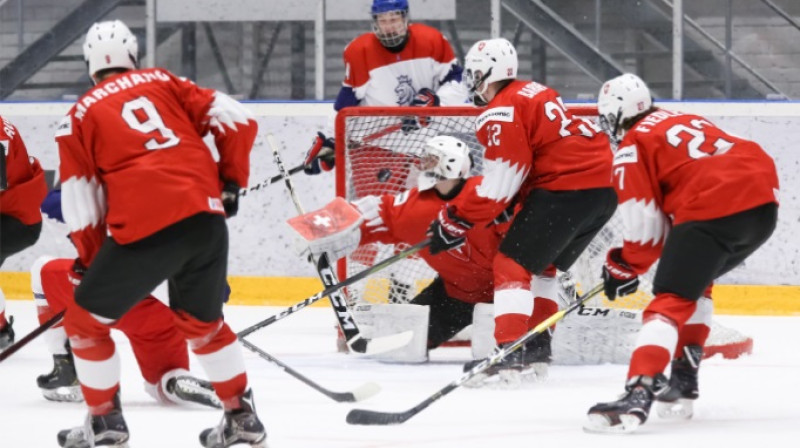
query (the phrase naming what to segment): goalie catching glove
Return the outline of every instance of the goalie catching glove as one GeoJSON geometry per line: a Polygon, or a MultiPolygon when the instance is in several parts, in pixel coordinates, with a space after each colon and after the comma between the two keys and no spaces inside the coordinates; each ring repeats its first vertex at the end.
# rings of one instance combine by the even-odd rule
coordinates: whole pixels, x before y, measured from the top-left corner
{"type": "Polygon", "coordinates": [[[345,256],[357,248],[361,237],[360,228],[363,218],[356,207],[342,198],[338,197],[322,208],[290,219],[287,222],[292,228],[304,241],[312,255],[316,258],[326,252],[331,260],[336,260],[345,256]]]}
{"type": "Polygon", "coordinates": [[[638,290],[639,280],[638,275],[622,257],[622,248],[613,248],[608,252],[606,260],[602,269],[602,276],[604,284],[604,291],[607,298],[611,301],[615,300],[617,296],[626,296],[634,293],[638,290]]]}
{"type": "Polygon", "coordinates": [[[318,132],[314,138],[311,146],[306,155],[304,162],[304,172],[308,175],[315,175],[325,171],[329,171],[333,169],[335,165],[335,142],[333,138],[327,138],[322,132],[318,132]]]}
{"type": "Polygon", "coordinates": [[[455,215],[454,207],[450,206],[442,209],[439,213],[437,220],[432,223],[428,231],[431,241],[429,250],[432,255],[445,251],[457,249],[465,243],[467,231],[471,229],[473,224],[455,215]]]}

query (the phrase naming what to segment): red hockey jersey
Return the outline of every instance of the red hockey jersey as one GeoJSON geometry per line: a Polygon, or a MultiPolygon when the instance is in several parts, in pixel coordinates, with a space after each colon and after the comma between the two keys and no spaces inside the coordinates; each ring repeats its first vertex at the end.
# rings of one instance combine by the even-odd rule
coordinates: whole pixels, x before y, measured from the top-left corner
{"type": "Polygon", "coordinates": [[[0,143],[4,148],[4,155],[6,168],[7,190],[0,192],[0,213],[12,216],[26,225],[31,225],[41,222],[42,218],[39,209],[41,203],[47,194],[47,188],[44,173],[37,159],[28,155],[27,149],[19,132],[15,126],[4,117],[0,116],[0,143]]]}
{"type": "Polygon", "coordinates": [[[482,183],[474,192],[473,197],[455,210],[459,216],[473,223],[487,222],[499,215],[516,196],[522,201],[533,188],[552,190],[574,190],[611,187],[611,170],[612,154],[607,137],[591,121],[576,117],[565,107],[558,93],[549,87],[533,82],[516,80],[512,82],[496,95],[476,121],[476,137],[486,147],[482,183]]]}
{"type": "Polygon", "coordinates": [[[408,106],[418,90],[425,88],[436,90],[457,61],[451,46],[444,36],[437,29],[421,24],[410,24],[408,42],[400,52],[391,52],[382,45],[374,33],[366,33],[358,37],[348,44],[343,53],[345,72],[344,86],[353,88],[356,97],[363,106],[408,106]]]}
{"type": "Polygon", "coordinates": [[[614,156],[614,178],[625,230],[622,257],[639,273],[643,273],[659,258],[664,241],[671,226],[691,221],[709,220],[730,215],[768,203],[777,202],[778,179],[775,164],[771,157],[756,143],[728,134],[700,116],[658,109],[639,121],[625,136],[614,156]]]}
{"type": "MultiPolygon", "coordinates": [[[[432,256],[427,248],[418,253],[438,274],[444,283],[448,296],[470,303],[493,302],[493,260],[501,240],[508,228],[508,224],[475,226],[467,232],[466,243],[457,250],[447,251],[432,256]]],[[[361,244],[380,242],[388,244],[406,243],[415,244],[425,239],[428,228],[448,202],[440,198],[433,189],[420,192],[417,187],[396,195],[381,195],[377,216],[370,216],[364,210],[365,220],[361,227],[361,244]]],[[[453,203],[472,191],[480,184],[481,177],[474,177],[467,180],[462,190],[456,198],[449,202],[453,203]]]]}
{"type": "Polygon", "coordinates": [[[80,98],[59,125],[56,135],[61,160],[62,198],[63,214],[82,261],[89,264],[108,231],[118,244],[127,244],[139,240],[183,219],[201,212],[225,214],[220,197],[222,180],[246,186],[249,175],[249,155],[257,130],[257,124],[242,105],[222,93],[199,87],[189,80],[179,78],[164,69],[155,68],[129,71],[106,78],[80,98]],[[215,161],[203,138],[208,132],[213,133],[220,161],[215,161]]]}

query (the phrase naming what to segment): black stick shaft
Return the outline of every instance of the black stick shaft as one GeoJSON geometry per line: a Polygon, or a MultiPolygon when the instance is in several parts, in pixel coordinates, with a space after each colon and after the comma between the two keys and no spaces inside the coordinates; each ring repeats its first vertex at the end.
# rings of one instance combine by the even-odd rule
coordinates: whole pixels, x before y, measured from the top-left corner
{"type": "Polygon", "coordinates": [[[252,333],[273,323],[301,309],[306,307],[340,289],[351,285],[421,250],[430,244],[430,239],[425,239],[419,243],[360,272],[352,276],[347,278],[336,284],[326,288],[322,291],[288,308],[281,312],[251,326],[244,329],[237,333],[240,338],[252,333]]]}
{"type": "Polygon", "coordinates": [[[276,365],[288,374],[321,393],[338,402],[353,402],[357,400],[354,394],[350,392],[335,392],[327,389],[306,377],[255,345],[240,337],[240,341],[244,346],[258,355],[262,358],[276,365]]]}
{"type": "Polygon", "coordinates": [[[64,317],[65,311],[61,311],[50,319],[26,335],[18,341],[10,346],[0,354],[0,362],[6,359],[51,327],[58,323],[64,317]]]}
{"type": "MultiPolygon", "coordinates": [[[[257,191],[270,185],[278,182],[284,179],[283,174],[278,174],[261,182],[261,183],[251,187],[240,190],[240,196],[246,196],[250,192],[257,191]]],[[[292,168],[288,171],[288,175],[293,175],[303,170],[305,165],[301,164],[292,168]]]]}
{"type": "Polygon", "coordinates": [[[346,421],[351,424],[372,425],[386,425],[403,423],[431,405],[492,365],[496,364],[506,356],[520,347],[529,340],[544,332],[550,327],[581,306],[588,300],[604,290],[602,282],[580,297],[565,309],[557,312],[515,341],[509,346],[497,351],[465,373],[459,378],[430,396],[409,410],[397,413],[373,411],[360,409],[353,409],[347,414],[346,421]]]}

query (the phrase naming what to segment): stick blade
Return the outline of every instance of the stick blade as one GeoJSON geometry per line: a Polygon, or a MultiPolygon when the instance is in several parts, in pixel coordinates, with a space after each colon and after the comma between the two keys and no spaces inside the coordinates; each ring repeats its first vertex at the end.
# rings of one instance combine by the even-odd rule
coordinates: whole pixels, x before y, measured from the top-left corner
{"type": "Polygon", "coordinates": [[[368,339],[359,336],[347,342],[348,347],[354,352],[369,355],[373,355],[388,352],[406,346],[413,338],[413,331],[410,330],[390,335],[368,339]]]}
{"type": "Polygon", "coordinates": [[[346,423],[353,425],[393,425],[400,424],[406,421],[415,414],[412,412],[391,413],[374,411],[362,409],[353,409],[346,415],[346,423]]]}
{"type": "Polygon", "coordinates": [[[365,400],[379,393],[381,389],[379,385],[373,382],[369,382],[360,386],[356,389],[351,392],[353,397],[352,401],[356,402],[365,400]]]}

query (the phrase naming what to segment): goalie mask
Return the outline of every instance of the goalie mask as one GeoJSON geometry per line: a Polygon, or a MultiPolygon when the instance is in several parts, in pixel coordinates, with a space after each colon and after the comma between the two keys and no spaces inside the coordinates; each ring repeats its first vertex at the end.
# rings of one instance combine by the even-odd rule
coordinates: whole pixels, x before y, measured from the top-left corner
{"type": "Polygon", "coordinates": [[[423,191],[432,188],[441,180],[467,178],[472,165],[468,146],[462,141],[454,137],[441,135],[430,139],[425,146],[420,167],[421,172],[418,178],[418,190],[423,191]]]}
{"type": "Polygon", "coordinates": [[[599,93],[597,102],[600,126],[608,134],[612,141],[619,142],[624,137],[625,131],[622,126],[623,122],[645,112],[652,107],[652,96],[646,84],[636,75],[628,73],[619,76],[604,83],[599,93]]]}
{"type": "Polygon", "coordinates": [[[488,103],[484,96],[490,83],[511,79],[516,79],[518,70],[518,56],[512,43],[502,37],[497,39],[482,40],[475,43],[465,57],[464,74],[464,83],[469,90],[472,101],[475,105],[482,106],[488,103]]]}
{"type": "Polygon", "coordinates": [[[384,47],[390,50],[402,48],[406,42],[408,37],[408,15],[409,9],[407,0],[374,0],[372,4],[371,11],[373,22],[373,31],[380,42],[384,47]]]}
{"type": "Polygon", "coordinates": [[[137,68],[138,60],[138,44],[136,38],[125,24],[118,20],[94,23],[88,31],[83,46],[84,58],[87,64],[89,74],[93,78],[96,73],[100,71],[113,68],[132,69],[137,68]]]}

